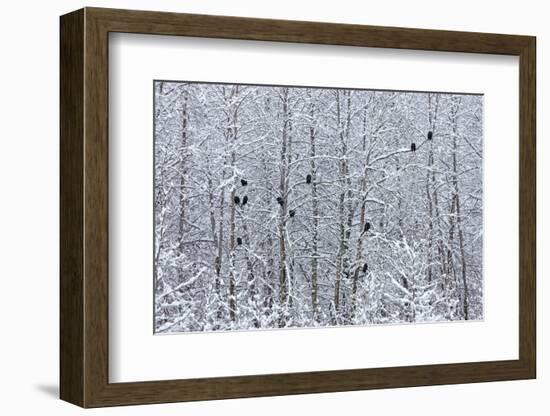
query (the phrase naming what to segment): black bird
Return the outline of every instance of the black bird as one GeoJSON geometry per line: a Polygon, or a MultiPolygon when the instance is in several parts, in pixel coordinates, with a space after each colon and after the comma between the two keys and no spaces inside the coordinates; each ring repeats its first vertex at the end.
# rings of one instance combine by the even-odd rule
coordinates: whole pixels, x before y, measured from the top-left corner
{"type": "Polygon", "coordinates": [[[248,201],[248,197],[249,196],[245,195],[242,200],[242,206],[246,205],[248,201]]]}
{"type": "Polygon", "coordinates": [[[306,179],[306,183],[309,184],[311,183],[312,178],[311,174],[307,174],[306,179]]]}
{"type": "Polygon", "coordinates": [[[414,152],[416,151],[416,145],[413,141],[413,143],[411,143],[411,151],[414,152]]]}
{"type": "Polygon", "coordinates": [[[240,202],[240,198],[237,196],[235,196],[234,199],[235,204],[239,204],[240,202]]]}
{"type": "Polygon", "coordinates": [[[289,215],[291,218],[295,216],[295,210],[291,209],[293,210],[289,210],[289,215]]]}
{"type": "Polygon", "coordinates": [[[369,264],[365,263],[362,268],[363,273],[366,273],[368,269],[368,265],[369,264]]]}
{"type": "Polygon", "coordinates": [[[237,244],[240,245],[242,244],[242,239],[241,237],[237,237],[237,244]]]}
{"type": "Polygon", "coordinates": [[[278,204],[282,206],[283,204],[283,198],[281,197],[277,197],[277,200],[278,204]]]}
{"type": "Polygon", "coordinates": [[[371,227],[371,226],[370,222],[366,222],[364,228],[363,233],[369,231],[371,227]]]}
{"type": "Polygon", "coordinates": [[[240,180],[242,186],[247,186],[248,183],[247,180],[243,179],[240,180]]]}
{"type": "Polygon", "coordinates": [[[433,132],[431,131],[429,131],[427,135],[427,139],[430,140],[432,140],[433,136],[433,132]]]}

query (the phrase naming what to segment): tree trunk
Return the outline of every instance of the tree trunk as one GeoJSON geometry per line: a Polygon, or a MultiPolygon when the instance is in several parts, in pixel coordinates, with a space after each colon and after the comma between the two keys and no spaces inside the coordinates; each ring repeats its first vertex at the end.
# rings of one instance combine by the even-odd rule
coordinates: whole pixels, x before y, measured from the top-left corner
{"type": "Polygon", "coordinates": [[[287,193],[288,189],[288,157],[287,152],[289,123],[288,88],[282,88],[283,119],[282,134],[282,141],[280,155],[280,174],[279,193],[282,200],[282,204],[280,204],[279,215],[278,235],[279,243],[279,303],[281,311],[279,318],[279,326],[282,327],[286,325],[286,315],[289,295],[288,280],[287,250],[286,247],[286,235],[288,204],[288,197],[287,193]]]}
{"type": "MultiPolygon", "coordinates": [[[[179,253],[182,258],[185,255],[183,242],[185,238],[186,212],[186,189],[187,161],[188,119],[187,100],[188,102],[188,89],[186,88],[183,94],[182,112],[181,119],[182,121],[180,155],[181,153],[179,192],[179,225],[178,229],[179,235],[179,253]]],[[[183,270],[180,266],[178,269],[178,274],[180,282],[184,280],[184,275],[183,270]]]]}
{"type": "Polygon", "coordinates": [[[238,136],[237,125],[237,105],[233,102],[234,98],[238,96],[238,92],[239,86],[234,86],[231,90],[229,98],[228,123],[227,132],[231,149],[231,173],[234,178],[231,194],[230,203],[230,235],[229,239],[230,257],[229,288],[229,308],[231,321],[236,322],[237,306],[236,292],[235,261],[236,239],[235,232],[236,228],[235,219],[236,204],[233,202],[236,195],[236,183],[237,179],[234,174],[236,163],[236,152],[235,148],[238,136]]]}
{"type": "Polygon", "coordinates": [[[311,294],[312,316],[314,321],[318,321],[319,314],[318,305],[318,260],[319,254],[318,250],[319,228],[319,206],[317,184],[317,168],[315,158],[316,154],[315,131],[314,123],[315,121],[315,112],[314,105],[311,103],[310,116],[310,122],[311,122],[309,130],[310,134],[310,165],[311,173],[312,213],[313,221],[312,236],[311,275],[311,294]]]}
{"type": "MultiPolygon", "coordinates": [[[[360,194],[361,199],[360,204],[360,214],[359,235],[357,239],[356,258],[354,276],[353,274],[352,293],[352,317],[356,319],[357,313],[357,296],[359,275],[362,270],[363,256],[363,239],[365,235],[363,231],[366,221],[367,178],[369,161],[367,156],[365,159],[365,165],[363,171],[363,175],[361,179],[360,194]]],[[[367,148],[366,144],[367,134],[367,116],[368,110],[365,106],[363,121],[362,151],[364,155],[367,148]]]]}
{"type": "Polygon", "coordinates": [[[456,205],[456,221],[461,261],[461,273],[463,289],[463,294],[462,309],[464,320],[469,320],[469,291],[467,279],[467,268],[464,244],[464,239],[462,227],[462,222],[460,202],[460,196],[458,178],[457,155],[457,139],[458,135],[457,126],[457,118],[458,108],[460,104],[459,100],[454,99],[455,105],[452,115],[453,143],[453,152],[452,156],[453,164],[453,175],[454,197],[456,205]]]}
{"type": "Polygon", "coordinates": [[[347,155],[348,151],[347,146],[350,118],[350,91],[343,91],[346,98],[347,114],[345,123],[342,127],[341,117],[340,98],[341,90],[336,90],[337,112],[337,123],[341,145],[341,159],[339,164],[340,184],[341,188],[339,198],[338,212],[339,214],[339,240],[334,295],[334,321],[336,324],[340,316],[341,303],[340,305],[342,279],[347,276],[349,277],[349,255],[348,250],[351,225],[351,219],[350,180],[348,170],[347,155]],[[346,195],[348,199],[346,206],[346,195]]]}

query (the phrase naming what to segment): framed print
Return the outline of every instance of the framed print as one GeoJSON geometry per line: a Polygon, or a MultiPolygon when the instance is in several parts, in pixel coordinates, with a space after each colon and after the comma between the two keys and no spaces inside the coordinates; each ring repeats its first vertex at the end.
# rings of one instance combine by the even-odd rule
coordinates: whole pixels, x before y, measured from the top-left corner
{"type": "Polygon", "coordinates": [[[525,379],[536,377],[535,172],[535,37],[90,8],[61,16],[61,269],[60,342],[61,399],[85,407],[92,407],[525,379]]]}

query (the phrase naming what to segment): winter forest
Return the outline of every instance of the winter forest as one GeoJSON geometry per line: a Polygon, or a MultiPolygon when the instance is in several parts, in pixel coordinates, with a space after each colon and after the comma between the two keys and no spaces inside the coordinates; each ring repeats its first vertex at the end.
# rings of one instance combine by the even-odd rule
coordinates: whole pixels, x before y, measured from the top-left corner
{"type": "Polygon", "coordinates": [[[154,81],[154,247],[155,333],[161,333],[479,320],[483,318],[482,224],[482,153],[483,97],[479,95],[159,81],[154,81]]]}

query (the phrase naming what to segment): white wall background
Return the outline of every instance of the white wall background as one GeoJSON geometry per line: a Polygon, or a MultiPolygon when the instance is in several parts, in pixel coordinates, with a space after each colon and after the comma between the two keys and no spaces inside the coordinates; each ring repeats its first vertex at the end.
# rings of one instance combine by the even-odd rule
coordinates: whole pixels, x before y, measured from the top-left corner
{"type": "Polygon", "coordinates": [[[43,414],[67,415],[78,414],[83,410],[58,400],[58,117],[59,57],[58,16],[83,6],[96,6],[303,20],[536,35],[538,39],[538,238],[539,360],[537,380],[345,393],[295,396],[162,405],[87,411],[88,414],[116,415],[209,414],[315,414],[319,415],[376,413],[418,415],[519,414],[544,415],[550,410],[550,361],[546,359],[544,349],[549,334],[542,329],[550,313],[543,303],[550,289],[544,282],[544,242],[550,238],[550,230],[542,215],[550,202],[543,187],[550,170],[542,166],[550,161],[550,147],[543,139],[544,103],[550,99],[550,90],[545,89],[545,60],[550,54],[550,34],[544,2],[533,0],[513,1],[489,1],[463,0],[451,3],[427,0],[382,2],[281,0],[272,1],[234,0],[224,2],[213,0],[160,0],[82,1],[54,0],[47,2],[21,0],[17,2],[4,2],[0,18],[1,37],[0,90],[0,271],[0,321],[2,325],[2,340],[0,344],[0,410],[1,414],[26,414],[34,411],[43,414]]]}

